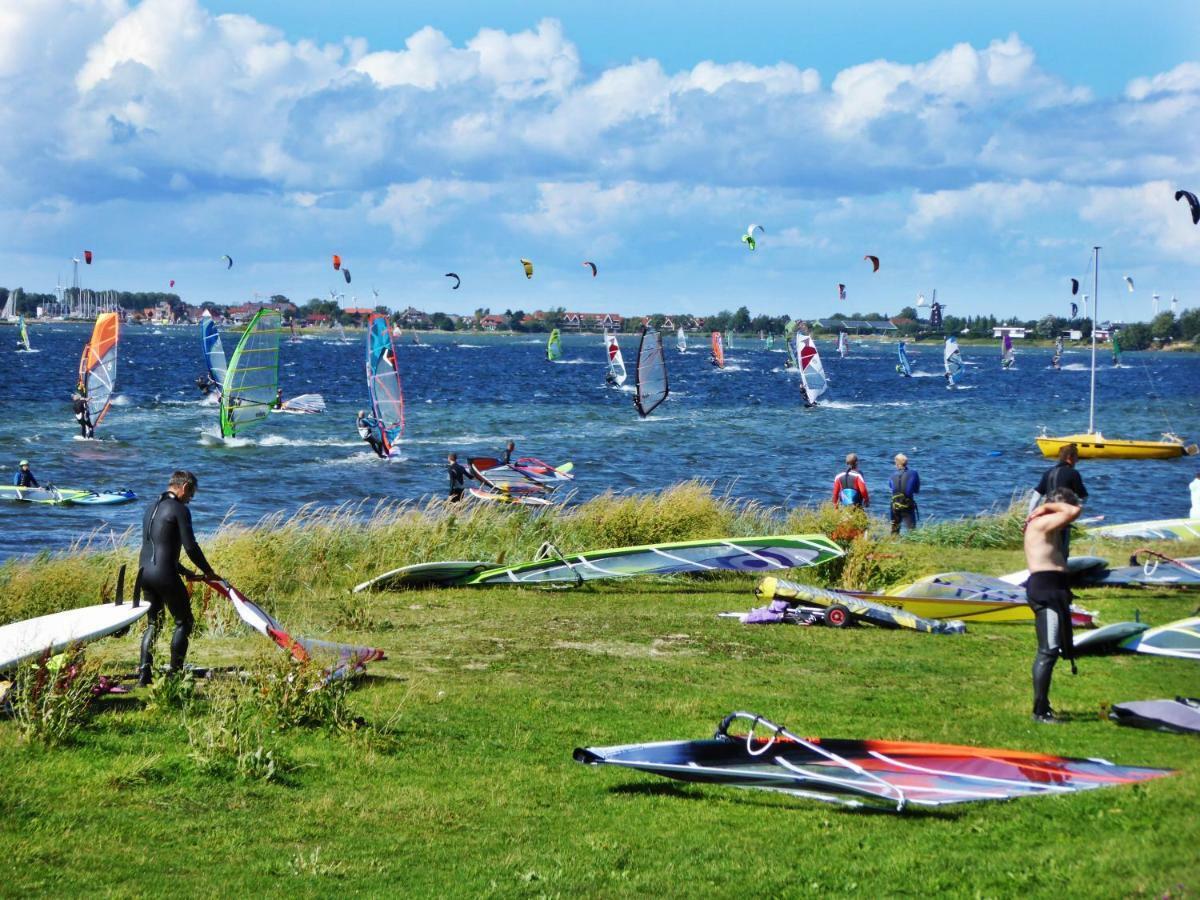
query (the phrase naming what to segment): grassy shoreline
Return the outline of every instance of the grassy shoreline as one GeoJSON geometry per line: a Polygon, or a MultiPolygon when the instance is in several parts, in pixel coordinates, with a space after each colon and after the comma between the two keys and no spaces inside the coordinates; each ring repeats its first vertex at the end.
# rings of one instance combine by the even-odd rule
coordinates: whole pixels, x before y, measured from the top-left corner
{"type": "MultiPolygon", "coordinates": [[[[205,681],[192,699],[173,700],[144,692],[99,698],[74,742],[53,749],[23,741],[14,721],[0,721],[0,826],[9,850],[0,866],[8,894],[94,893],[208,896],[263,892],[530,896],[772,892],[780,894],[1164,895],[1196,890],[1199,782],[1194,739],[1118,728],[1102,718],[1106,703],[1195,692],[1194,665],[1132,656],[1082,660],[1077,678],[1060,666],[1053,698],[1074,720],[1062,728],[1036,727],[1028,719],[1028,673],[1035,637],[1027,625],[974,626],[960,638],[874,630],[743,626],[715,614],[757,606],[750,576],[669,579],[559,591],[519,588],[425,591],[350,597],[346,590],[366,573],[431,558],[525,559],[545,539],[565,550],[754,532],[819,531],[846,539],[850,552],[835,566],[797,573],[816,583],[875,588],[929,572],[965,568],[997,573],[1021,567],[1008,515],[943,524],[923,542],[890,540],[878,522],[854,541],[863,519],[827,508],[786,513],[714,497],[705,485],[689,484],[647,497],[602,497],[547,517],[491,508],[382,506],[365,517],[311,510],[255,528],[223,527],[203,543],[217,569],[300,634],[385,646],[390,656],[343,698],[353,716],[327,715],[302,724],[265,713],[271,677],[205,681]],[[797,800],[590,769],[570,762],[574,746],[706,736],[735,707],[763,713],[803,734],[941,741],[1045,751],[1181,769],[1179,776],[1142,786],[904,817],[855,814],[797,800]]],[[[94,600],[132,549],[6,562],[0,569],[0,620],[94,600]]],[[[200,665],[241,664],[279,675],[279,661],[221,607],[196,595],[200,626],[188,658],[200,665]]],[[[1141,614],[1155,623],[1188,615],[1196,599],[1170,592],[1093,590],[1078,600],[1111,622],[1141,614]]],[[[104,672],[131,672],[138,651],[135,634],[89,646],[88,658],[104,672]]],[[[1119,544],[1096,544],[1114,560],[1129,551],[1119,544]]]]}

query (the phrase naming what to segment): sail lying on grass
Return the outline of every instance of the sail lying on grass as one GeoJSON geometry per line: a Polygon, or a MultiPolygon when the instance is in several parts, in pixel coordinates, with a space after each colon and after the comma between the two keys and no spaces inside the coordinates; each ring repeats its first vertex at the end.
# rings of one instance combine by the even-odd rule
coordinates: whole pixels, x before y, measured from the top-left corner
{"type": "Polygon", "coordinates": [[[210,313],[206,310],[200,319],[200,333],[203,352],[210,377],[216,384],[219,390],[224,383],[227,366],[226,358],[218,328],[210,313]]]}
{"type": "Polygon", "coordinates": [[[1076,759],[1031,752],[903,741],[803,738],[761,717],[747,712],[733,712],[721,722],[711,740],[657,742],[575,749],[574,760],[591,765],[612,765],[694,783],[710,783],[777,792],[852,807],[865,807],[900,813],[910,806],[931,807],[982,801],[1063,794],[1146,781],[1175,774],[1172,770],[1118,765],[1099,759],[1076,759]],[[731,728],[740,721],[746,728],[746,734],[732,733],[731,728]]]}
{"type": "Polygon", "coordinates": [[[265,307],[256,313],[240,339],[229,361],[222,390],[221,413],[221,431],[224,438],[234,437],[247,428],[266,419],[275,402],[278,383],[278,362],[282,325],[281,312],[265,307]]]}
{"type": "Polygon", "coordinates": [[[605,332],[605,339],[608,363],[608,371],[617,385],[623,385],[627,379],[627,371],[623,359],[618,341],[615,335],[605,332]]]}
{"type": "Polygon", "coordinates": [[[402,435],[405,422],[403,392],[392,335],[385,314],[372,314],[369,319],[366,340],[366,376],[373,417],[379,423],[378,435],[386,453],[390,454],[402,435]]]}
{"type": "Polygon", "coordinates": [[[801,377],[810,402],[814,402],[828,389],[828,384],[818,350],[811,337],[803,334],[797,334],[795,339],[796,347],[796,355],[799,361],[801,377]]]}
{"type": "Polygon", "coordinates": [[[118,313],[103,313],[97,317],[91,338],[85,347],[79,364],[79,382],[84,388],[93,427],[99,426],[109,408],[116,384],[120,322],[118,313]]]}
{"type": "Polygon", "coordinates": [[[669,388],[661,333],[651,326],[644,326],[640,340],[635,377],[636,385],[635,405],[640,416],[645,418],[669,396],[669,388]]]}

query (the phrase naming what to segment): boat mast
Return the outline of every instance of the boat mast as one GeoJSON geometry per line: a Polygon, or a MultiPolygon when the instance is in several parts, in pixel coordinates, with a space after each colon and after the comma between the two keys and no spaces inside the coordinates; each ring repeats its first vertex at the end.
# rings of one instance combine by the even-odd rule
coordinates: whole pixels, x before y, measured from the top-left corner
{"type": "Polygon", "coordinates": [[[1091,343],[1090,401],[1089,406],[1089,419],[1088,434],[1095,434],[1095,395],[1096,373],[1096,331],[1098,323],[1098,271],[1100,246],[1094,246],[1094,280],[1091,343]]]}

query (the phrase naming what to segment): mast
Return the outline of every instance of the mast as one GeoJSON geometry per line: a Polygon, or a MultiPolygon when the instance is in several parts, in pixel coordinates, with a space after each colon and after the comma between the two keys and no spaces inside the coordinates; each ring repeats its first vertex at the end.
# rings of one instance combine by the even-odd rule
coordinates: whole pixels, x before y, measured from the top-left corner
{"type": "Polygon", "coordinates": [[[1089,420],[1088,433],[1095,434],[1095,395],[1096,373],[1096,331],[1098,323],[1098,271],[1100,246],[1094,246],[1094,279],[1093,302],[1093,315],[1091,339],[1091,358],[1089,420]]]}

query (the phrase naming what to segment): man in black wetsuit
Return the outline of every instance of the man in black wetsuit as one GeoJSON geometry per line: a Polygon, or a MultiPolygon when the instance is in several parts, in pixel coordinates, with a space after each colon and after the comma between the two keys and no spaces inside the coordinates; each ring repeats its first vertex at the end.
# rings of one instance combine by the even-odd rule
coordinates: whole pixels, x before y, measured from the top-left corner
{"type": "MultiPolygon", "coordinates": [[[[1061,448],[1058,454],[1058,463],[1044,473],[1035,489],[1029,508],[1030,513],[1046,497],[1059,488],[1069,488],[1076,496],[1080,506],[1088,497],[1088,493],[1078,472],[1075,467],[1078,461],[1078,446],[1074,443],[1068,443],[1061,448]]],[[[1069,559],[1070,540],[1070,528],[1065,528],[1061,534],[1063,555],[1065,559],[1069,559]]]]}
{"type": "Polygon", "coordinates": [[[91,420],[90,414],[90,410],[85,392],[76,392],[73,396],[73,409],[74,415],[81,429],[81,436],[85,438],[92,438],[94,435],[94,427],[91,420]]]}
{"type": "Polygon", "coordinates": [[[217,383],[207,374],[202,374],[195,379],[195,383],[197,387],[204,396],[208,396],[217,383]]]}
{"type": "Polygon", "coordinates": [[[13,485],[18,487],[29,488],[38,488],[40,485],[30,468],[28,460],[22,459],[19,463],[19,468],[13,479],[13,485]]]}
{"type": "Polygon", "coordinates": [[[367,415],[366,410],[359,410],[356,422],[356,429],[361,439],[368,443],[377,456],[386,459],[388,455],[384,448],[379,436],[382,429],[381,423],[373,417],[367,415]]]}
{"type": "Polygon", "coordinates": [[[456,452],[450,452],[447,458],[447,470],[449,477],[449,502],[457,502],[461,500],[465,489],[465,478],[475,479],[477,477],[469,471],[458,462],[456,452]]]}
{"type": "Polygon", "coordinates": [[[276,397],[271,407],[276,410],[281,410],[283,407],[283,392],[280,387],[277,391],[276,397]]]}
{"type": "Polygon", "coordinates": [[[1062,552],[1061,532],[1068,529],[1081,512],[1079,497],[1069,488],[1057,488],[1049,496],[1047,502],[1031,512],[1024,525],[1024,547],[1027,564],[1031,573],[1025,587],[1028,603],[1035,613],[1035,628],[1038,645],[1032,669],[1033,697],[1032,719],[1039,724],[1056,724],[1063,722],[1050,707],[1049,692],[1053,669],[1060,655],[1073,661],[1074,654],[1070,607],[1072,596],[1066,556],[1062,552]]]}
{"type": "Polygon", "coordinates": [[[508,440],[503,459],[504,465],[510,465],[514,462],[512,458],[515,451],[515,444],[512,440],[508,440]]]}
{"type": "Polygon", "coordinates": [[[170,672],[178,672],[183,666],[193,625],[189,593],[180,576],[199,577],[178,562],[181,547],[208,580],[217,578],[194,537],[188,504],[195,495],[198,480],[190,471],[178,470],[173,473],[166,491],[146,511],[143,518],[142,545],[139,560],[138,586],[150,604],[147,629],[142,642],[138,684],[145,686],[151,682],[153,647],[162,621],[164,608],[171,612],[175,625],[170,651],[170,672]]]}

